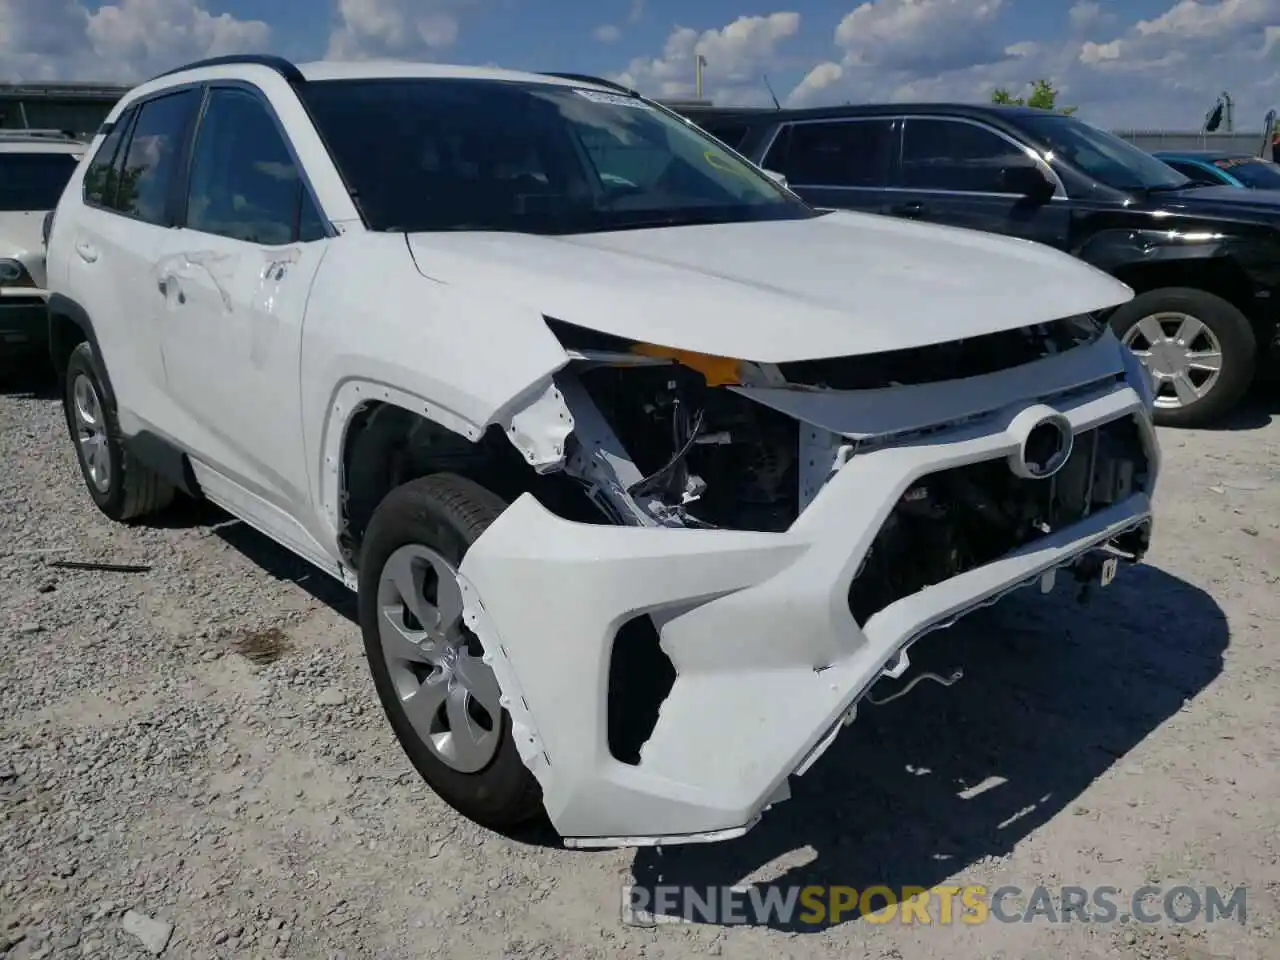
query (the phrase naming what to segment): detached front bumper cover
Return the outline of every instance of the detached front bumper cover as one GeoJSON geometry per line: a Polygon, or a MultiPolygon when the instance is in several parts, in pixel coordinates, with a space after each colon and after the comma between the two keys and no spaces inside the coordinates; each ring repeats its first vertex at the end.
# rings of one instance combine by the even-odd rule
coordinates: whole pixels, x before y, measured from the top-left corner
{"type": "Polygon", "coordinates": [[[877,533],[904,492],[922,475],[1016,454],[1019,404],[978,424],[970,423],[922,440],[858,454],[841,467],[784,534],[576,524],[553,515],[527,494],[512,504],[470,549],[461,567],[468,616],[499,679],[523,758],[542,784],[547,815],[570,846],[615,846],[720,840],[748,831],[772,802],[786,798],[789,776],[805,771],[832,740],[855,704],[895,658],[920,636],[1084,556],[1134,528],[1149,524],[1158,453],[1141,397],[1123,381],[1116,380],[1057,408],[1076,434],[1123,417],[1135,417],[1150,455],[1145,488],[999,559],[891,603],[859,626],[850,610],[849,589],[877,533]],[[649,618],[677,675],[636,764],[618,761],[608,747],[610,660],[620,629],[639,616],[649,618]]]}

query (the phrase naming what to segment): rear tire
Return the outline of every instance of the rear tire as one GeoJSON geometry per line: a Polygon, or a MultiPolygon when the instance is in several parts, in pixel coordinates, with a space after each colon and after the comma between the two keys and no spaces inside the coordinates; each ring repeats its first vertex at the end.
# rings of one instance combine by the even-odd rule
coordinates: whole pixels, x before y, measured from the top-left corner
{"type": "Polygon", "coordinates": [[[1132,348],[1153,376],[1157,393],[1153,419],[1161,426],[1198,427],[1210,426],[1237,405],[1254,380],[1258,354],[1257,337],[1249,319],[1235,305],[1207,291],[1188,288],[1163,288],[1142,293],[1113,312],[1110,323],[1118,338],[1132,348]]]}
{"type": "Polygon", "coordinates": [[[390,492],[373,512],[361,548],[358,601],[360,623],[375,688],[397,739],[422,778],[451,807],[482,826],[503,831],[536,817],[542,812],[541,788],[520,757],[512,735],[510,715],[497,701],[497,684],[489,667],[481,662],[479,640],[449,616],[461,601],[450,581],[467,550],[506,507],[502,500],[473,481],[451,474],[436,474],[407,483],[390,492]],[[467,728],[465,737],[454,732],[455,726],[467,728]],[[419,696],[425,705],[420,710],[412,705],[419,696]]]}
{"type": "Polygon", "coordinates": [[[116,521],[128,522],[162,510],[173,501],[175,493],[173,486],[131,454],[122,441],[115,410],[105,399],[104,376],[92,347],[88,342],[81,342],[72,351],[67,364],[63,401],[65,417],[86,487],[91,497],[103,514],[116,521]]]}

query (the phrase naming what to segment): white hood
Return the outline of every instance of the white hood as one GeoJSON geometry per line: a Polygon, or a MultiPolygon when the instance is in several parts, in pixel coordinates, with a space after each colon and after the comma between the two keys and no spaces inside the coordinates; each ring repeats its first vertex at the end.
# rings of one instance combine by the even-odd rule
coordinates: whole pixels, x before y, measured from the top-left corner
{"type": "Polygon", "coordinates": [[[1129,287],[1066,254],[1032,242],[875,215],[835,212],[816,219],[679,227],[551,237],[508,233],[419,233],[407,238],[420,272],[434,280],[495,292],[556,319],[609,334],[687,350],[772,363],[909,348],[1000,331],[1118,305],[1132,297],[1129,287]]]}

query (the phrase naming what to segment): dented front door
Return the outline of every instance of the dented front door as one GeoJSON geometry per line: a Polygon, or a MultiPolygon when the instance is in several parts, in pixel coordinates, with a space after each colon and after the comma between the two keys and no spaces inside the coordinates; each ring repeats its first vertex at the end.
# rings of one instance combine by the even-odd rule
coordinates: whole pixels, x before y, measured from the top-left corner
{"type": "Polygon", "coordinates": [[[159,271],[165,305],[164,360],[168,390],[185,424],[180,436],[191,439],[195,454],[214,469],[291,514],[307,502],[307,478],[300,417],[298,377],[303,317],[308,293],[326,247],[319,243],[268,247],[182,230],[172,232],[173,251],[159,271]]]}
{"type": "Polygon", "coordinates": [[[308,486],[301,427],[298,377],[302,324],[309,292],[326,247],[316,206],[272,108],[259,89],[240,83],[210,87],[192,146],[185,201],[179,227],[169,232],[156,274],[164,304],[164,363],[169,393],[183,422],[178,435],[189,441],[195,457],[253,495],[295,517],[305,513],[308,486]]]}

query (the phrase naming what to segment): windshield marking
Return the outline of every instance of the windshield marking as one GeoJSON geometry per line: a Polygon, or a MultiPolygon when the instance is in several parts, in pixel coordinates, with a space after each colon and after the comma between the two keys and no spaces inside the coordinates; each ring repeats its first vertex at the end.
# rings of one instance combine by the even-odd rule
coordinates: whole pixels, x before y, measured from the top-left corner
{"type": "Polygon", "coordinates": [[[574,92],[592,102],[648,110],[653,109],[640,98],[582,88],[574,88],[574,92]]]}

